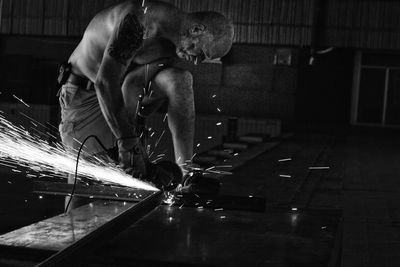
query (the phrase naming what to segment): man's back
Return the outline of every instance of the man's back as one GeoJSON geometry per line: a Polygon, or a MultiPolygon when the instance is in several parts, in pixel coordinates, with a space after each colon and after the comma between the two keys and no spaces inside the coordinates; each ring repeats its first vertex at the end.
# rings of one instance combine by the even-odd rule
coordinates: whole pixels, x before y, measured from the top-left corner
{"type": "MultiPolygon", "coordinates": [[[[113,6],[98,13],[91,21],[86,29],[81,41],[68,60],[72,64],[73,72],[79,75],[84,76],[94,82],[103,58],[104,52],[111,37],[121,18],[124,17],[128,10],[133,10],[139,22],[145,29],[145,39],[140,41],[143,47],[138,51],[132,61],[137,64],[145,64],[156,60],[160,58],[171,57],[176,56],[175,47],[171,42],[158,36],[158,32],[160,27],[159,21],[168,14],[180,12],[171,5],[159,2],[146,2],[151,10],[146,10],[146,15],[144,12],[147,7],[143,7],[135,1],[127,1],[113,6]],[[155,15],[159,18],[154,20],[155,15]]],[[[174,20],[173,15],[170,20],[174,20]]]]}

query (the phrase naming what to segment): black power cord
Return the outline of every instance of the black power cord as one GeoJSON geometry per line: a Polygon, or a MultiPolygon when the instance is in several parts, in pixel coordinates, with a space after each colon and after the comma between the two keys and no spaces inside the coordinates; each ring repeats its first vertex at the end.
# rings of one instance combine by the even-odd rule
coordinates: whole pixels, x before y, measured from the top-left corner
{"type": "Polygon", "coordinates": [[[80,155],[83,147],[87,140],[91,138],[94,138],[103,149],[105,151],[107,151],[106,147],[103,144],[97,136],[93,135],[88,135],[81,144],[77,155],[75,171],[73,187],[72,190],[71,195],[67,204],[64,211],[66,213],[74,196],[75,190],[76,188],[78,168],[80,155]]]}

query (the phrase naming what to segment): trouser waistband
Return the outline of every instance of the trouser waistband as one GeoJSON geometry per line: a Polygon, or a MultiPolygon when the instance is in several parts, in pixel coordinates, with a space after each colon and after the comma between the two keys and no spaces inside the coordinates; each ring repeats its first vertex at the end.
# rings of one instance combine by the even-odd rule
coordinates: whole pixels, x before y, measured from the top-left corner
{"type": "Polygon", "coordinates": [[[86,78],[75,74],[71,72],[68,77],[66,81],[66,83],[70,83],[84,89],[89,90],[94,90],[94,83],[90,80],[86,78]]]}
{"type": "Polygon", "coordinates": [[[88,90],[94,89],[94,85],[92,81],[85,77],[83,77],[72,72],[72,67],[71,63],[67,62],[65,62],[60,65],[58,78],[57,79],[58,85],[59,87],[67,83],[69,83],[75,85],[80,88],[82,88],[88,90]]]}

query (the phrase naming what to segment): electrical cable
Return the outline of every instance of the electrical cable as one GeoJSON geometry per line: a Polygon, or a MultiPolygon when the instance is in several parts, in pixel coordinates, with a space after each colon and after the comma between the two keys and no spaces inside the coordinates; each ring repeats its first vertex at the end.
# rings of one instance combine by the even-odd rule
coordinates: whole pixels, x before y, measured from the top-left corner
{"type": "Polygon", "coordinates": [[[78,169],[80,154],[84,145],[88,139],[89,140],[91,138],[95,138],[95,139],[98,143],[103,149],[105,151],[107,151],[106,147],[104,145],[96,135],[88,135],[81,144],[79,148],[76,160],[76,164],[74,177],[74,181],[72,190],[71,195],[67,204],[65,208],[64,213],[66,213],[74,196],[75,190],[76,188],[78,169]]]}

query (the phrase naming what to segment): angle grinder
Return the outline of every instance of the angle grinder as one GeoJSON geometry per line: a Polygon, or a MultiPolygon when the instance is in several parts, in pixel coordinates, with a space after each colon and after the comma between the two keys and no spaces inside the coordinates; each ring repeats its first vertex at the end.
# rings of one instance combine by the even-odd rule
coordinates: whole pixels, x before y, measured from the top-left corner
{"type": "Polygon", "coordinates": [[[182,183],[182,179],[183,177],[182,172],[179,166],[175,163],[168,161],[162,161],[155,163],[150,163],[148,167],[148,175],[143,179],[152,183],[161,190],[166,191],[171,191],[176,189],[178,185],[182,183]]]}

